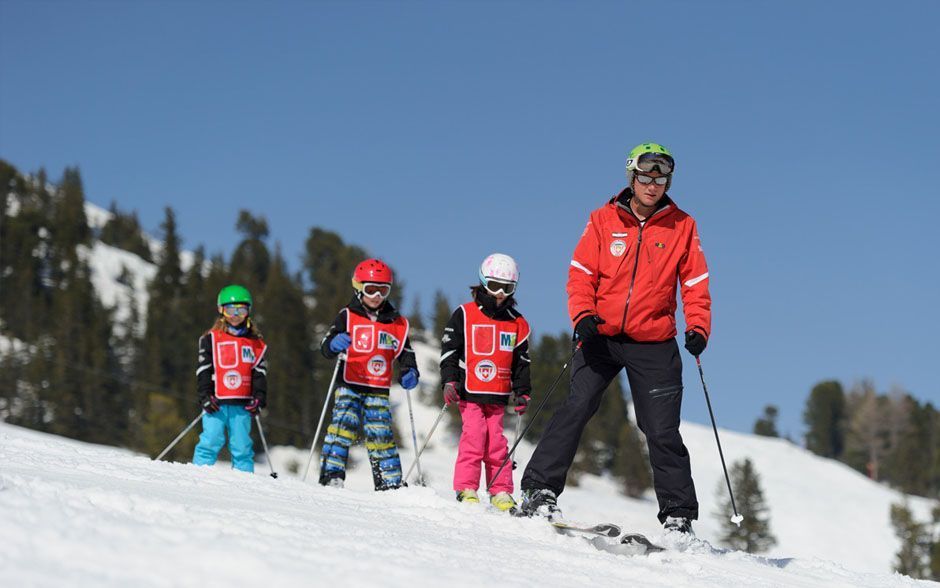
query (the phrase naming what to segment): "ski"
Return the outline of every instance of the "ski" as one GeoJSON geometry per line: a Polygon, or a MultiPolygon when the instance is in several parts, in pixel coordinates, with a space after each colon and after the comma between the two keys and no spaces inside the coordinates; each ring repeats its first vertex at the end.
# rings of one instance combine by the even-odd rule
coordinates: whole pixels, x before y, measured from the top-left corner
{"type": "Polygon", "coordinates": [[[638,533],[629,533],[620,538],[620,544],[628,546],[643,552],[637,554],[645,554],[665,551],[667,549],[653,543],[643,535],[638,533]]]}
{"type": "Polygon", "coordinates": [[[561,520],[549,520],[550,524],[560,533],[577,533],[612,538],[618,537],[621,533],[621,528],[617,525],[610,523],[601,523],[593,525],[584,525],[577,523],[561,520]]]}

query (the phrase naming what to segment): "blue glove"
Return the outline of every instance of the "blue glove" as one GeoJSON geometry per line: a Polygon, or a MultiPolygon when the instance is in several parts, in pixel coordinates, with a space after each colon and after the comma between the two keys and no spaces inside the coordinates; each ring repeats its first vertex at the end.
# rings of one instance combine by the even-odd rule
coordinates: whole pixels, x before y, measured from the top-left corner
{"type": "Polygon", "coordinates": [[[332,353],[340,353],[346,350],[351,345],[351,337],[346,332],[337,334],[330,342],[329,348],[332,353]]]}
{"type": "Polygon", "coordinates": [[[410,390],[414,388],[418,385],[418,374],[417,370],[413,368],[409,368],[401,377],[401,384],[406,390],[410,390]]]}

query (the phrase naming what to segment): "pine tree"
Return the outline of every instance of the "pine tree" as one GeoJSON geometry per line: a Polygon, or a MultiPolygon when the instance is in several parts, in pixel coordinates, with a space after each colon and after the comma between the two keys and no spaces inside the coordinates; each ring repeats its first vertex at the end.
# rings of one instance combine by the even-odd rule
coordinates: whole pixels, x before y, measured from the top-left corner
{"type": "Polygon", "coordinates": [[[421,306],[420,296],[416,295],[414,299],[414,304],[412,308],[412,311],[408,317],[410,325],[412,339],[414,339],[426,342],[426,327],[421,306]]]}
{"type": "Polygon", "coordinates": [[[440,339],[443,335],[445,327],[453,313],[454,309],[450,305],[443,291],[437,290],[434,295],[433,310],[433,337],[440,339]]]}
{"type": "Polygon", "coordinates": [[[269,443],[302,447],[309,444],[327,390],[314,388],[313,373],[318,354],[314,353],[303,289],[299,276],[290,276],[278,245],[271,261],[265,287],[259,294],[255,314],[269,348],[268,401],[266,424],[270,426],[269,443]]]}
{"type": "Polygon", "coordinates": [[[764,409],[764,416],[756,421],[753,430],[755,435],[770,437],[780,437],[776,425],[776,421],[778,414],[778,410],[776,406],[772,405],[767,405],[764,409]]]}
{"type": "MultiPolygon", "coordinates": [[[[754,553],[765,552],[778,543],[770,528],[770,514],[761,489],[760,478],[749,458],[733,463],[730,474],[734,494],[739,511],[745,517],[740,527],[730,521],[728,514],[733,511],[730,497],[724,500],[720,511],[713,514],[721,521],[723,531],[721,538],[722,543],[733,549],[754,553]]],[[[720,481],[716,492],[721,496],[725,491],[724,481],[720,481]]]]}
{"type": "MultiPolygon", "coordinates": [[[[158,260],[157,271],[150,286],[146,325],[147,329],[143,344],[142,364],[138,372],[148,387],[148,393],[138,399],[137,414],[141,421],[136,447],[154,455],[189,422],[189,416],[198,414],[198,400],[195,393],[194,372],[198,333],[185,332],[180,327],[187,324],[186,301],[180,258],[181,245],[173,210],[166,207],[164,221],[161,226],[164,237],[158,260]]],[[[195,444],[190,435],[181,441],[175,452],[178,456],[190,455],[195,444]]]]}
{"type": "Polygon", "coordinates": [[[806,448],[820,456],[839,459],[844,451],[846,410],[844,393],[841,384],[837,381],[830,380],[818,383],[813,388],[808,399],[804,413],[804,421],[807,426],[807,432],[805,438],[806,448]]]}
{"type": "Polygon", "coordinates": [[[246,210],[242,210],[239,214],[236,229],[243,238],[237,246],[231,257],[231,282],[243,285],[253,292],[261,292],[264,288],[265,282],[270,271],[271,258],[265,241],[269,234],[267,222],[263,217],[256,217],[246,210]]]}
{"type": "Polygon", "coordinates": [[[901,542],[901,546],[896,556],[895,571],[916,578],[927,578],[928,569],[931,564],[931,547],[928,533],[923,524],[916,521],[907,504],[892,504],[890,513],[891,523],[896,535],[901,542]]]}

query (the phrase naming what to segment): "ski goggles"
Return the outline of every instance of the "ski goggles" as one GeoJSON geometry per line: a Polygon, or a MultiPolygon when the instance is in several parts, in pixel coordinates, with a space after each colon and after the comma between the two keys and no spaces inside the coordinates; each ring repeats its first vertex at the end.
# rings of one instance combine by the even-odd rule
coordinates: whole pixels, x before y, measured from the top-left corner
{"type": "Polygon", "coordinates": [[[496,295],[502,293],[507,296],[511,296],[514,292],[516,287],[516,283],[493,279],[486,279],[483,284],[485,289],[491,294],[496,295]]]}
{"type": "Polygon", "coordinates": [[[230,318],[235,317],[248,317],[250,310],[250,306],[243,304],[226,304],[222,306],[222,314],[226,317],[230,318]]]}
{"type": "Polygon", "coordinates": [[[654,177],[638,173],[635,176],[636,180],[641,184],[647,185],[655,183],[657,185],[662,186],[667,184],[669,180],[669,176],[664,176],[654,177]]]}
{"type": "Polygon", "coordinates": [[[363,283],[361,292],[366,296],[370,298],[378,297],[385,298],[390,294],[391,285],[387,283],[363,283]]]}
{"type": "Polygon", "coordinates": [[[658,171],[663,174],[668,175],[672,174],[674,167],[674,162],[673,158],[667,155],[658,153],[645,153],[640,155],[635,165],[636,170],[644,172],[658,171]]]}

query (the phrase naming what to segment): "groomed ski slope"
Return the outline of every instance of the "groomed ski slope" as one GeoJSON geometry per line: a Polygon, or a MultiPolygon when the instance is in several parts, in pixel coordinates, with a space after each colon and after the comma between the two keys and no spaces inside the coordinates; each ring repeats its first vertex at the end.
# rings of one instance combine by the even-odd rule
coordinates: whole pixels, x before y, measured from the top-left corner
{"type": "MultiPolygon", "coordinates": [[[[695,545],[685,550],[632,558],[598,551],[582,539],[560,536],[541,521],[512,518],[454,501],[435,460],[427,461],[435,479],[432,489],[416,487],[380,494],[370,491],[365,466],[355,470],[346,489],[322,488],[283,473],[276,481],[267,476],[263,465],[253,477],[223,467],[201,468],[187,464],[156,462],[123,450],[76,442],[0,423],[0,538],[0,586],[324,586],[379,585],[391,587],[466,586],[570,587],[575,586],[724,586],[887,587],[929,585],[893,574],[855,571],[820,558],[757,557],[695,545]]],[[[576,489],[569,497],[573,512],[589,512],[574,507],[576,502],[593,501],[596,509],[609,502],[602,487],[576,489]]],[[[278,461],[293,458],[282,449],[278,461]]],[[[629,522],[610,511],[611,518],[629,522]]]]}

